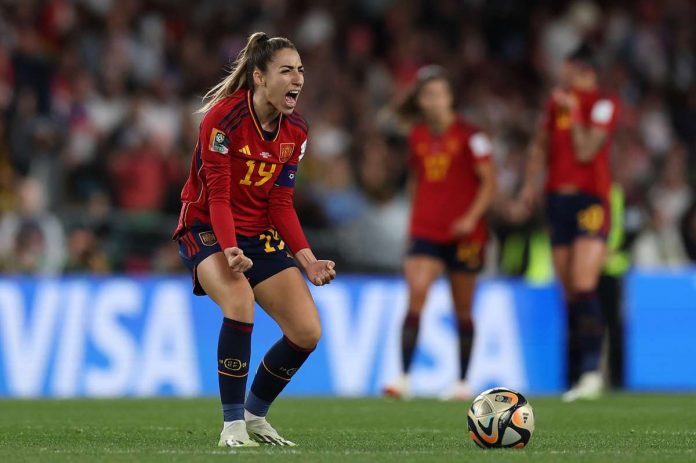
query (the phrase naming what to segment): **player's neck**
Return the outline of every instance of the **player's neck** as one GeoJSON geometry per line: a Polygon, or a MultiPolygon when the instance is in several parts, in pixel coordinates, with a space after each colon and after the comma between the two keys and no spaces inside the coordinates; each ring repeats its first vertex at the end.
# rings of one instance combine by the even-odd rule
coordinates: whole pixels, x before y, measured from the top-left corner
{"type": "Polygon", "coordinates": [[[253,108],[263,130],[273,132],[276,128],[278,117],[280,113],[272,104],[259,93],[253,93],[253,108]]]}
{"type": "Polygon", "coordinates": [[[443,114],[438,117],[426,118],[426,123],[432,133],[443,133],[453,122],[455,118],[455,112],[449,112],[444,114],[443,114]]]}

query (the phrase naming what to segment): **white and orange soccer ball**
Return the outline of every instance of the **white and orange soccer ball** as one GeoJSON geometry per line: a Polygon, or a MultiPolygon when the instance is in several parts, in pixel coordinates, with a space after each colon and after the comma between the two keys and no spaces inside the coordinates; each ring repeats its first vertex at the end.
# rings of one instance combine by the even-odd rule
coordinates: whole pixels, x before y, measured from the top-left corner
{"type": "Polygon", "coordinates": [[[468,428],[471,439],[481,448],[522,448],[527,445],[534,430],[534,414],[531,406],[522,394],[507,388],[497,387],[483,392],[475,398],[468,412],[468,428]]]}

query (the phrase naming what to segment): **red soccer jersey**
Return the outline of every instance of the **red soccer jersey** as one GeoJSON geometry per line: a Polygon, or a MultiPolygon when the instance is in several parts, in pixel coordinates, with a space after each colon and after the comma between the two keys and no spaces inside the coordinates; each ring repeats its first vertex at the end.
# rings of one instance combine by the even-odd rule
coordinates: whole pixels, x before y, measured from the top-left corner
{"type": "MultiPolygon", "coordinates": [[[[465,214],[475,199],[480,183],[475,167],[478,162],[488,162],[491,158],[491,144],[486,134],[458,118],[441,134],[433,134],[425,124],[418,124],[413,127],[409,137],[410,159],[409,163],[415,175],[415,189],[412,208],[410,236],[414,238],[426,239],[440,243],[450,243],[457,240],[450,230],[454,221],[465,214]]],[[[468,240],[484,243],[487,238],[487,229],[485,220],[481,219],[468,240]]]]}
{"type": "Polygon", "coordinates": [[[618,103],[616,98],[604,95],[599,92],[576,92],[580,107],[580,122],[586,126],[593,126],[605,128],[609,132],[609,136],[599,151],[590,162],[584,163],[577,160],[574,151],[571,129],[571,116],[568,111],[558,107],[552,98],[548,100],[544,123],[549,135],[548,163],[549,167],[546,187],[547,191],[553,192],[563,188],[573,187],[584,193],[603,198],[607,196],[610,188],[611,180],[609,156],[612,136],[616,123],[618,111],[618,103]]]}
{"type": "Polygon", "coordinates": [[[289,116],[280,115],[277,129],[270,140],[266,138],[253,108],[252,92],[242,89],[218,103],[206,113],[200,125],[198,142],[194,152],[189,177],[181,193],[182,207],[175,237],[196,223],[211,224],[223,249],[236,245],[235,233],[245,236],[254,236],[271,228],[278,230],[293,252],[308,246],[295,212],[293,202],[294,183],[298,165],[306,149],[308,127],[306,121],[296,113],[289,116]]]}

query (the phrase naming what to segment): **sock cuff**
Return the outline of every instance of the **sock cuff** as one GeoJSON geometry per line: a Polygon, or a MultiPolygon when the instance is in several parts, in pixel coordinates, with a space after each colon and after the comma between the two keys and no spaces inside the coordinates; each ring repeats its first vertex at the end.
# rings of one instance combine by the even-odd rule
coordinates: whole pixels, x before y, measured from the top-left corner
{"type": "Polygon", "coordinates": [[[256,393],[252,390],[248,394],[246,402],[244,405],[244,409],[248,412],[258,417],[264,417],[266,416],[271,405],[274,400],[266,400],[258,397],[256,393]]]}
{"type": "Polygon", "coordinates": [[[294,350],[303,353],[310,353],[314,351],[316,347],[317,346],[315,346],[311,348],[304,348],[292,342],[288,337],[284,335],[282,339],[286,344],[294,350]]]}
{"type": "Polygon", "coordinates": [[[473,331],[474,327],[473,321],[472,319],[469,319],[465,320],[458,320],[458,324],[457,325],[459,332],[469,332],[473,331]]]}
{"type": "Polygon", "coordinates": [[[253,329],[254,323],[247,323],[224,317],[223,322],[223,326],[230,329],[244,333],[251,333],[253,329]]]}
{"type": "Polygon", "coordinates": [[[244,403],[234,404],[228,404],[222,403],[223,417],[223,421],[228,422],[235,421],[244,419],[244,403]]]}
{"type": "Polygon", "coordinates": [[[411,328],[415,328],[419,327],[420,323],[420,314],[408,313],[407,314],[404,320],[404,326],[407,327],[411,328]]]}

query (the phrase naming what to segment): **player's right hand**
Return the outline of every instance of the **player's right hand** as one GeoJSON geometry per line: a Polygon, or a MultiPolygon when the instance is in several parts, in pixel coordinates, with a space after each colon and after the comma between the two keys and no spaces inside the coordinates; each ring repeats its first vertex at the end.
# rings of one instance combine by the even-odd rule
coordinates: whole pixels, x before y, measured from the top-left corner
{"type": "Polygon", "coordinates": [[[241,249],[237,247],[230,247],[232,248],[227,248],[223,251],[226,258],[229,266],[232,271],[243,273],[250,269],[253,265],[253,262],[247,257],[246,257],[241,249]]]}

